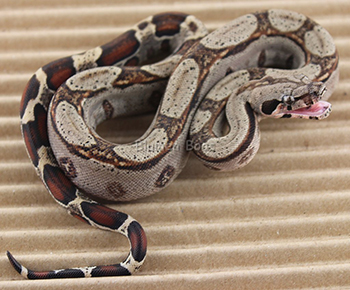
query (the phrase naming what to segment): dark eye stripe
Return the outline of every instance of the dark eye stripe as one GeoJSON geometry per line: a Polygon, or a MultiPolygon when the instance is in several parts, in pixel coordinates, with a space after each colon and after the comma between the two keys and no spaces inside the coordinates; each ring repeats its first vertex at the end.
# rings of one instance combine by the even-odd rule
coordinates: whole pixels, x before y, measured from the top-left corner
{"type": "Polygon", "coordinates": [[[275,111],[277,107],[281,102],[277,100],[269,100],[271,101],[267,101],[262,104],[262,112],[266,115],[270,115],[275,111]]]}

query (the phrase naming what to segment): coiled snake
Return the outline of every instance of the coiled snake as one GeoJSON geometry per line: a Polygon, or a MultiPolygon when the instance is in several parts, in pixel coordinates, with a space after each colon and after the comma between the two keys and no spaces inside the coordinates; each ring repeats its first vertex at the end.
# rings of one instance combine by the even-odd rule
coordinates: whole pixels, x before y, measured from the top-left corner
{"type": "Polygon", "coordinates": [[[53,198],[74,216],[96,227],[121,233],[128,238],[131,248],[127,259],[120,264],[40,272],[29,270],[16,261],[8,251],[8,257],[16,270],[29,279],[129,275],[143,264],[146,253],[146,236],[140,224],[126,214],[115,211],[90,199],[86,195],[110,200],[123,201],[143,197],[158,191],[171,183],[185,165],[188,151],[193,151],[208,167],[221,170],[232,170],[246,165],[257,152],[259,145],[258,121],[263,117],[321,119],[328,116],[332,107],[326,100],[334,90],[338,79],[338,55],[332,39],[326,30],[305,16],[294,12],[282,10],[270,10],[242,16],[209,34],[203,24],[193,16],[180,13],[164,13],[149,17],[111,42],[83,53],[53,61],[39,69],[28,82],[23,94],[20,111],[22,133],[28,153],[39,175],[53,198]],[[160,103],[151,126],[138,140],[128,144],[114,144],[99,137],[94,129],[106,119],[144,113],[155,110],[161,96],[160,103]]]}

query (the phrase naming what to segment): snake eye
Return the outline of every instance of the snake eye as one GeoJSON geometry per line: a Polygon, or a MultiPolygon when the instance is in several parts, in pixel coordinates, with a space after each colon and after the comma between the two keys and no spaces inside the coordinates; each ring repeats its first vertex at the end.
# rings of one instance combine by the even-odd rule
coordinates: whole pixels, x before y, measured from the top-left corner
{"type": "Polygon", "coordinates": [[[266,101],[263,103],[261,108],[263,113],[266,115],[270,115],[275,111],[277,107],[281,102],[275,99],[274,100],[266,101]]]}
{"type": "Polygon", "coordinates": [[[282,102],[285,104],[290,105],[295,102],[295,100],[293,96],[288,96],[286,95],[282,97],[282,102]]]}

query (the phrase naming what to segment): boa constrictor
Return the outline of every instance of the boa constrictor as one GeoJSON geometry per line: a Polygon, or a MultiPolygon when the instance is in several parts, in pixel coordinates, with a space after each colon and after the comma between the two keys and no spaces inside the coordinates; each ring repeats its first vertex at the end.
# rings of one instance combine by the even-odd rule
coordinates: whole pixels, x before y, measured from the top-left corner
{"type": "Polygon", "coordinates": [[[131,246],[130,253],[124,262],[112,265],[39,272],[26,269],[8,252],[8,258],[18,272],[29,279],[128,275],[141,266],[146,256],[146,237],[141,225],[128,215],[111,209],[92,200],[86,196],[122,201],[144,197],[165,187],[178,175],[185,163],[188,151],[193,151],[208,167],[223,170],[235,169],[247,164],[257,152],[259,145],[258,121],[263,117],[321,119],[327,117],[332,106],[326,101],[333,91],[338,80],[338,55],[332,39],[326,30],[305,16],[294,12],[282,10],[269,10],[242,16],[209,34],[203,24],[193,16],[180,13],[162,13],[146,19],[111,42],[83,53],[54,61],[40,68],[29,81],[22,98],[20,111],[23,137],[30,157],[39,175],[53,198],[74,216],[96,227],[121,233],[128,238],[131,246]],[[99,137],[94,129],[105,119],[153,111],[161,100],[150,128],[137,141],[127,144],[113,144],[99,137]]]}

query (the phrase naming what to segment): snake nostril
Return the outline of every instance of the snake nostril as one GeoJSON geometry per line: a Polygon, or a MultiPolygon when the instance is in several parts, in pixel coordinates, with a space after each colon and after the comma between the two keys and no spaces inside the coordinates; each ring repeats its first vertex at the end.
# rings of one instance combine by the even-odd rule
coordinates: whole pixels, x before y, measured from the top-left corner
{"type": "Polygon", "coordinates": [[[318,92],[319,97],[320,96],[323,96],[327,90],[327,87],[324,85],[322,85],[318,92]]]}

